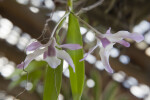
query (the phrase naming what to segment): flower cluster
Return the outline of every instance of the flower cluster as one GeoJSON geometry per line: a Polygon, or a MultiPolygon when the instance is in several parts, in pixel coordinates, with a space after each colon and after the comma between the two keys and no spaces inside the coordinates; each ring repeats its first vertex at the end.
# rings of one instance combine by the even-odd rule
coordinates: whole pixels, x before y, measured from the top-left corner
{"type": "Polygon", "coordinates": [[[44,45],[39,42],[34,42],[29,45],[26,49],[26,51],[34,51],[34,52],[26,56],[25,60],[23,61],[25,62],[23,62],[16,67],[22,69],[27,67],[30,62],[38,56],[42,54],[43,54],[43,56],[44,60],[48,63],[50,67],[55,68],[59,65],[60,65],[61,61],[60,59],[62,59],[66,60],[73,69],[75,73],[75,67],[73,62],[70,56],[66,51],[58,49],[61,48],[66,48],[71,50],[75,50],[83,48],[80,45],[76,44],[68,44],[58,45],[55,40],[55,38],[51,38],[46,45],[45,43],[44,45]]]}
{"type": "Polygon", "coordinates": [[[113,73],[113,71],[111,67],[110,68],[109,59],[110,52],[113,47],[114,44],[117,43],[118,43],[126,47],[129,47],[130,45],[130,43],[124,40],[124,39],[128,38],[137,41],[135,42],[140,42],[145,39],[144,38],[142,35],[141,35],[137,33],[130,33],[127,31],[118,31],[117,33],[113,34],[112,34],[110,30],[112,29],[110,28],[105,32],[107,33],[103,34],[96,35],[97,39],[97,45],[95,46],[90,50],[89,51],[84,57],[84,58],[79,61],[81,61],[85,60],[88,55],[95,49],[99,46],[100,48],[100,54],[101,60],[104,66],[105,66],[105,70],[110,73],[113,73]]]}
{"type": "MultiPolygon", "coordinates": [[[[55,68],[59,65],[60,65],[61,61],[60,59],[62,59],[66,60],[73,69],[75,73],[75,67],[73,62],[70,56],[66,51],[58,49],[59,48],[66,48],[71,50],[75,50],[83,48],[78,44],[68,44],[58,45],[55,40],[55,38],[51,38],[46,45],[45,43],[44,45],[39,42],[34,42],[29,45],[26,50],[27,51],[35,51],[27,56],[25,60],[20,64],[17,67],[21,69],[26,68],[30,62],[38,56],[42,54],[43,54],[43,56],[44,60],[48,63],[50,67],[55,68]]],[[[97,39],[97,43],[96,46],[95,46],[89,50],[89,52],[85,55],[83,59],[79,60],[81,61],[85,60],[87,56],[91,53],[98,47],[100,47],[100,54],[101,60],[104,66],[105,66],[105,70],[110,73],[113,73],[113,69],[111,67],[109,63],[109,58],[110,52],[113,47],[114,44],[118,43],[126,47],[129,47],[130,45],[130,43],[124,40],[124,39],[128,38],[136,41],[137,42],[141,42],[144,38],[143,36],[137,33],[130,33],[127,31],[118,31],[117,33],[113,34],[110,32],[111,28],[109,28],[106,32],[105,34],[100,34],[96,35],[97,39]]]]}

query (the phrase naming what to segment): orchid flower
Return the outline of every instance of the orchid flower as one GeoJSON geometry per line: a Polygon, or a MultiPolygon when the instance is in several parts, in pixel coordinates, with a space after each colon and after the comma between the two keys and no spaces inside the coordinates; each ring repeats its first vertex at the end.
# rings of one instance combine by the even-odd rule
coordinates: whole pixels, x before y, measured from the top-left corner
{"type": "Polygon", "coordinates": [[[124,39],[128,38],[137,41],[135,42],[140,42],[145,39],[144,38],[142,35],[141,35],[137,33],[132,33],[132,34],[127,31],[118,31],[117,33],[113,34],[112,34],[110,30],[112,29],[110,28],[105,32],[107,33],[103,34],[96,35],[97,39],[97,41],[98,41],[96,46],[95,46],[90,50],[89,51],[84,57],[84,58],[79,61],[81,61],[85,60],[88,55],[93,52],[93,50],[97,48],[99,45],[100,49],[100,54],[101,60],[104,66],[105,66],[105,70],[110,73],[113,73],[113,69],[111,67],[109,63],[109,58],[110,52],[113,47],[114,44],[117,43],[118,43],[126,47],[129,47],[130,45],[130,43],[124,40],[124,39]]]}
{"type": "Polygon", "coordinates": [[[30,62],[38,56],[42,54],[43,54],[43,56],[44,60],[48,63],[50,67],[55,68],[57,68],[58,65],[60,65],[61,61],[60,59],[62,59],[66,60],[73,69],[74,73],[75,71],[75,67],[73,62],[70,56],[67,52],[63,50],[59,50],[58,48],[66,48],[71,50],[75,50],[83,48],[78,44],[68,44],[58,45],[55,40],[55,38],[51,38],[47,44],[44,44],[44,45],[39,42],[34,42],[29,45],[26,49],[26,51],[34,51],[34,52],[26,56],[25,60],[23,61],[25,62],[23,62],[16,67],[22,69],[27,67],[30,62]]]}

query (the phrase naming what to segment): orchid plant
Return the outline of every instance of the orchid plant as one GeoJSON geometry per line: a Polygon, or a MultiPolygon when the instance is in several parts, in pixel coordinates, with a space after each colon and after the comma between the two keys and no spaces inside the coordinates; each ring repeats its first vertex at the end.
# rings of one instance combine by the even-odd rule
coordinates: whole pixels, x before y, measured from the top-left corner
{"type": "MultiPolygon", "coordinates": [[[[69,70],[70,72],[70,79],[73,97],[74,100],[80,100],[81,98],[82,93],[84,85],[84,64],[83,60],[85,60],[87,56],[91,53],[98,47],[100,48],[100,55],[102,62],[105,67],[105,70],[110,73],[113,73],[113,69],[111,67],[109,63],[109,58],[110,52],[113,47],[116,43],[118,43],[126,47],[130,47],[130,43],[124,40],[124,39],[128,38],[136,41],[137,42],[141,42],[144,38],[143,36],[137,33],[131,33],[127,31],[119,31],[116,33],[112,34],[111,32],[111,28],[108,29],[105,34],[103,34],[98,31],[84,21],[75,14],[73,12],[72,4],[72,0],[68,0],[69,11],[63,16],[57,24],[53,31],[49,40],[46,44],[42,44],[38,41],[35,41],[28,45],[26,49],[26,52],[31,51],[33,51],[33,53],[28,54],[23,62],[16,67],[20,69],[25,69],[29,64],[30,62],[40,55],[43,55],[43,60],[47,62],[49,66],[51,71],[46,71],[49,72],[46,77],[48,77],[46,82],[49,82],[47,83],[45,84],[49,84],[52,82],[56,84],[56,80],[55,75],[51,76],[52,69],[55,72],[55,69],[59,71],[58,66],[61,66],[61,59],[66,60],[70,66],[71,66],[69,70]],[[90,49],[88,53],[83,57],[82,38],[80,31],[78,20],[79,20],[89,27],[96,34],[97,42],[96,46],[90,49]],[[67,44],[65,44],[59,45],[56,41],[54,35],[58,27],[63,20],[69,16],[68,32],[66,38],[66,40],[67,44]],[[63,48],[70,49],[66,51],[61,49],[63,49],[63,48]],[[49,81],[48,78],[53,78],[51,79],[53,80],[49,81]]],[[[58,98],[58,93],[59,95],[61,83],[58,83],[60,84],[56,86],[56,92],[50,88],[48,88],[52,86],[46,85],[45,86],[44,91],[46,91],[44,94],[48,93],[48,91],[53,91],[54,94],[56,94],[56,98],[50,99],[49,94],[43,96],[47,96],[42,100],[54,100],[58,98]]],[[[58,77],[58,75],[61,77],[60,73],[55,73],[58,77]]]]}

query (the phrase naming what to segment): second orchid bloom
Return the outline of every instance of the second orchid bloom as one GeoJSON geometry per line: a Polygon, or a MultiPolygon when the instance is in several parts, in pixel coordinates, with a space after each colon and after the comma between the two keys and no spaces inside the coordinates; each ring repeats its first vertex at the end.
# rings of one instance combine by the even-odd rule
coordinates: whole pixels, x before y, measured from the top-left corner
{"type": "Polygon", "coordinates": [[[101,60],[104,66],[105,66],[105,70],[110,73],[113,73],[113,69],[111,67],[109,63],[109,58],[110,52],[113,47],[114,44],[117,43],[118,43],[126,47],[129,47],[130,45],[130,43],[124,40],[124,39],[128,38],[137,41],[135,42],[140,42],[145,39],[144,38],[142,35],[141,35],[137,33],[130,33],[127,31],[118,31],[117,33],[113,34],[112,34],[110,30],[112,29],[110,28],[105,32],[107,33],[103,34],[96,35],[97,39],[97,45],[90,49],[88,53],[84,56],[84,58],[79,61],[81,61],[85,60],[88,55],[95,49],[99,46],[100,48],[100,54],[101,60]]]}

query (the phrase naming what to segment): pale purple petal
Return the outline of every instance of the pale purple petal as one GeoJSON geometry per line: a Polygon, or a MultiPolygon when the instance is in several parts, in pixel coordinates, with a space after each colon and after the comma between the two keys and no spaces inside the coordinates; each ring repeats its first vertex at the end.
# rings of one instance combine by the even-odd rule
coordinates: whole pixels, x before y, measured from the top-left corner
{"type": "Polygon", "coordinates": [[[106,38],[101,38],[100,40],[104,48],[111,43],[110,42],[107,38],[106,38]]]}
{"type": "Polygon", "coordinates": [[[80,60],[80,62],[86,59],[89,54],[91,53],[97,48],[98,44],[97,45],[90,49],[88,53],[87,52],[83,59],[80,60]]]}
{"type": "Polygon", "coordinates": [[[57,50],[57,57],[63,59],[68,62],[68,64],[72,67],[74,72],[75,72],[75,67],[71,57],[70,56],[66,51],[62,50],[55,49],[57,50]]]}
{"type": "Polygon", "coordinates": [[[126,38],[128,38],[132,39],[139,43],[140,42],[144,40],[144,36],[140,34],[136,33],[133,33],[126,38]]]}
{"type": "Polygon", "coordinates": [[[120,40],[119,42],[118,40],[118,43],[126,47],[130,47],[130,43],[124,40],[120,40]]]}
{"type": "Polygon", "coordinates": [[[39,42],[32,42],[28,47],[27,45],[26,51],[31,51],[35,50],[41,46],[42,44],[39,42]]]}
{"type": "Polygon", "coordinates": [[[61,62],[62,61],[55,56],[56,57],[50,57],[48,56],[45,60],[49,65],[51,68],[57,68],[58,64],[59,66],[61,62]]]}
{"type": "Polygon", "coordinates": [[[18,63],[17,68],[22,69],[23,69],[24,65],[24,62],[21,62],[21,64],[19,64],[18,63]]]}
{"type": "Polygon", "coordinates": [[[140,34],[136,33],[130,33],[127,31],[118,31],[118,32],[109,37],[110,38],[115,39],[117,42],[117,39],[123,39],[128,38],[136,41],[137,42],[142,42],[140,41],[144,40],[144,36],[140,34]]]}
{"type": "Polygon", "coordinates": [[[23,63],[17,65],[17,68],[22,69],[27,67],[29,63],[34,59],[32,58],[26,58],[25,62],[21,62],[23,63]]]}
{"type": "Polygon", "coordinates": [[[52,56],[50,57],[55,56],[56,56],[56,47],[55,49],[56,42],[54,38],[52,38],[51,43],[48,47],[48,56],[52,56]]]}
{"type": "Polygon", "coordinates": [[[56,48],[53,46],[48,46],[48,54],[47,52],[48,56],[52,56],[50,57],[55,56],[56,56],[56,48]]]}
{"type": "Polygon", "coordinates": [[[62,44],[64,45],[60,45],[59,47],[66,48],[71,50],[75,50],[83,48],[78,44],[62,44]]]}
{"type": "Polygon", "coordinates": [[[106,34],[111,34],[111,26],[106,32],[106,34]]]}
{"type": "Polygon", "coordinates": [[[114,44],[112,44],[114,43],[110,44],[105,48],[102,47],[100,50],[100,55],[102,62],[105,67],[105,70],[110,73],[113,73],[113,69],[111,67],[109,63],[109,58],[110,52],[113,47],[114,44]]]}
{"type": "Polygon", "coordinates": [[[43,55],[44,60],[48,55],[48,51],[45,51],[43,55]]]}
{"type": "MultiPolygon", "coordinates": [[[[45,52],[47,49],[45,48],[43,49],[38,49],[36,50],[32,53],[26,56],[24,63],[24,64],[24,68],[26,68],[30,62],[38,56],[45,52]]],[[[18,68],[19,68],[23,69],[23,65],[21,64],[23,64],[22,62],[19,66],[18,64],[18,68]]]]}

